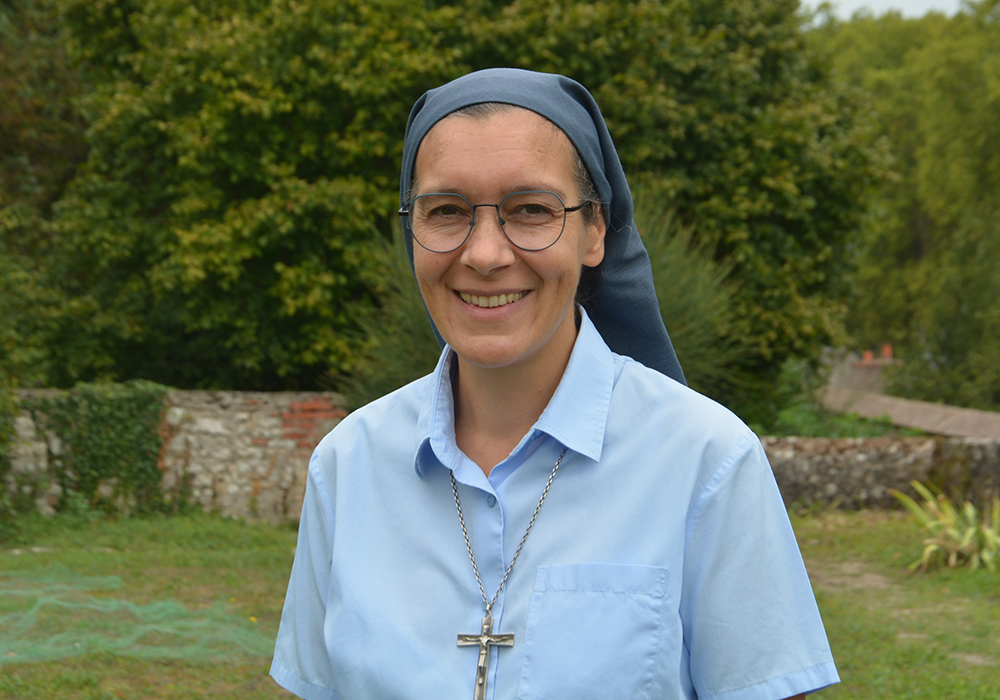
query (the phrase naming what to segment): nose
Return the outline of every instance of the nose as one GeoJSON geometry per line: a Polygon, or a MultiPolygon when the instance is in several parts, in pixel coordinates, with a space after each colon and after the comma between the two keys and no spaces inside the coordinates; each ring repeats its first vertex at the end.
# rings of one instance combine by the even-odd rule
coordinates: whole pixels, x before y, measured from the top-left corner
{"type": "Polygon", "coordinates": [[[507,238],[500,225],[499,214],[496,205],[477,205],[477,210],[472,229],[462,248],[461,261],[484,275],[511,264],[515,261],[514,247],[507,238]],[[489,208],[483,212],[478,212],[478,208],[484,206],[489,208]]]}

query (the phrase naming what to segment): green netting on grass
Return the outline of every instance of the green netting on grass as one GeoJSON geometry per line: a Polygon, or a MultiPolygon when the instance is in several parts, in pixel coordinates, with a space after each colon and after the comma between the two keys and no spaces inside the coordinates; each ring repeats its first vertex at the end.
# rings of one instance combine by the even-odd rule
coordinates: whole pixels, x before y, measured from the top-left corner
{"type": "Polygon", "coordinates": [[[81,576],[64,567],[55,567],[42,571],[20,572],[0,572],[0,664],[50,660],[89,653],[108,653],[139,658],[207,661],[240,655],[271,656],[274,640],[258,633],[249,621],[237,615],[225,604],[220,602],[194,612],[181,604],[170,600],[141,605],[112,597],[108,594],[121,588],[121,580],[114,576],[81,576]]]}

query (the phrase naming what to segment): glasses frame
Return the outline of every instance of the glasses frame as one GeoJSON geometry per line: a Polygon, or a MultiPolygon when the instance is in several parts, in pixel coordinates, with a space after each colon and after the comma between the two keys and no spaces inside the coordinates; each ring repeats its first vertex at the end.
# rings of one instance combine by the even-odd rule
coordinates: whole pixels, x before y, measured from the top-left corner
{"type": "Polygon", "coordinates": [[[398,210],[400,217],[406,217],[409,230],[412,237],[421,247],[430,252],[443,254],[452,252],[462,247],[469,238],[476,223],[476,210],[480,207],[494,207],[498,223],[506,239],[518,249],[527,252],[538,252],[548,249],[557,243],[565,230],[565,226],[568,213],[579,211],[588,204],[594,204],[589,199],[573,207],[566,207],[564,202],[560,196],[554,192],[542,190],[513,191],[496,204],[487,203],[475,204],[462,195],[454,192],[435,192],[425,193],[412,198],[407,204],[398,210]],[[550,194],[556,198],[562,206],[563,212],[563,222],[559,233],[553,241],[547,245],[540,248],[527,248],[519,245],[511,239],[504,227],[504,221],[500,215],[500,208],[506,201],[512,197],[527,194],[550,194]],[[446,250],[434,250],[423,243],[413,232],[412,223],[409,218],[413,204],[420,197],[441,195],[458,197],[467,202],[472,209],[472,217],[469,228],[464,238],[455,246],[446,250]]]}

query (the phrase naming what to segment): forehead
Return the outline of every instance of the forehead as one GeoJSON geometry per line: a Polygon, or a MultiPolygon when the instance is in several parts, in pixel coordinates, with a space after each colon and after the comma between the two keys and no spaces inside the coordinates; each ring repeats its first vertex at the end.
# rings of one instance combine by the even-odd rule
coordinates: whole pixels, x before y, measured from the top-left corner
{"type": "Polygon", "coordinates": [[[417,153],[414,172],[414,188],[426,192],[458,189],[459,185],[474,189],[480,188],[497,190],[532,189],[551,189],[562,195],[574,184],[574,162],[572,146],[567,136],[550,121],[529,110],[515,108],[483,116],[475,115],[453,114],[439,121],[426,135],[417,153]]]}

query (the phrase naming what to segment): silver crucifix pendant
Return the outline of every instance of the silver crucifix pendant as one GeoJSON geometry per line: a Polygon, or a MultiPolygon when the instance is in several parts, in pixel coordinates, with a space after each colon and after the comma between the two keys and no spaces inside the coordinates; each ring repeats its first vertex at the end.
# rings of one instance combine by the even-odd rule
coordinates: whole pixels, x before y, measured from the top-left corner
{"type": "Polygon", "coordinates": [[[514,646],[514,634],[492,634],[492,617],[488,615],[483,618],[481,631],[479,635],[458,635],[457,646],[479,646],[479,653],[474,700],[486,700],[486,691],[489,656],[489,649],[491,645],[502,646],[514,646]]]}

